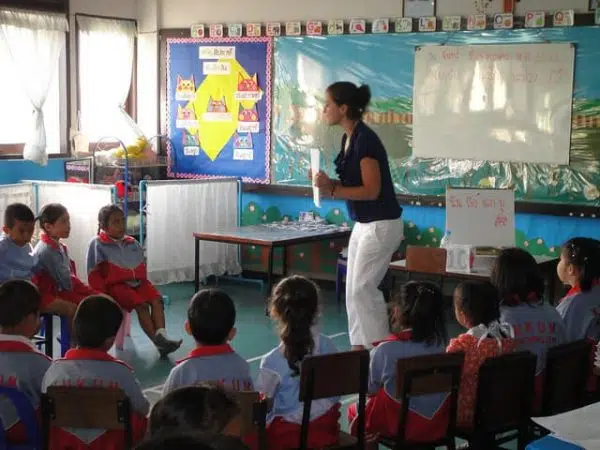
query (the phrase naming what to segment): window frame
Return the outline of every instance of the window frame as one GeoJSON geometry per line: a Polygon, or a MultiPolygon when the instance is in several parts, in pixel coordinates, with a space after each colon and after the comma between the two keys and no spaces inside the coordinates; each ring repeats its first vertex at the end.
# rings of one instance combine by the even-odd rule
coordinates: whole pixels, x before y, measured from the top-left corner
{"type": "MultiPolygon", "coordinates": [[[[79,17],[84,17],[132,22],[137,29],[138,23],[137,19],[119,17],[95,15],[80,13],[74,14],[75,42],[75,73],[76,81],[76,110],[78,114],[81,109],[81,94],[80,71],[79,63],[80,47],[80,29],[77,19],[79,17]]],[[[132,73],[130,88],[128,96],[125,105],[125,110],[134,121],[137,121],[137,72],[138,50],[138,39],[136,35],[134,39],[134,49],[132,73]]],[[[117,142],[102,142],[103,149],[112,149],[121,145],[117,142]]],[[[89,141],[89,155],[93,154],[99,142],[89,141]]]]}
{"type": "Polygon", "coordinates": [[[0,7],[6,7],[23,9],[36,11],[39,12],[52,12],[69,14],[69,0],[0,0],[0,7]]]}
{"type": "MultiPolygon", "coordinates": [[[[59,159],[71,156],[70,136],[71,112],[70,108],[71,100],[70,59],[70,31],[65,32],[65,44],[64,51],[59,60],[59,74],[60,78],[59,83],[59,122],[64,123],[60,130],[60,153],[48,154],[48,159],[59,159]]],[[[20,143],[0,144],[0,160],[23,160],[23,152],[25,143],[20,143]]],[[[19,4],[21,9],[26,9],[35,12],[42,13],[50,11],[63,13],[65,10],[57,11],[50,8],[42,9],[34,9],[34,5],[47,3],[43,1],[30,1],[31,5],[20,5],[19,0],[0,0],[0,7],[5,7],[19,4]]]]}

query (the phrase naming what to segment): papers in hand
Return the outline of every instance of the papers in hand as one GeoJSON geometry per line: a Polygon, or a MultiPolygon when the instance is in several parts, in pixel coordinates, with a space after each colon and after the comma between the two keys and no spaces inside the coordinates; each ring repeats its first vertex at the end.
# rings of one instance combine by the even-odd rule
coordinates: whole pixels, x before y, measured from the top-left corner
{"type": "Polygon", "coordinates": [[[320,200],[320,189],[314,185],[314,180],[317,174],[320,170],[320,153],[318,149],[311,149],[311,170],[313,178],[313,200],[316,207],[319,208],[321,207],[320,200]]]}

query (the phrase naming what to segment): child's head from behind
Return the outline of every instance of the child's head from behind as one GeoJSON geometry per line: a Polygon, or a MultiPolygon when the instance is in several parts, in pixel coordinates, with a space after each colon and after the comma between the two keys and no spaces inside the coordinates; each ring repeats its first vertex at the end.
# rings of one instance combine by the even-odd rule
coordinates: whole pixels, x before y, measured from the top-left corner
{"type": "Polygon", "coordinates": [[[78,346],[82,348],[103,350],[108,351],[112,346],[123,319],[123,313],[117,303],[109,297],[104,295],[93,295],[86,298],[79,304],[74,317],[74,330],[75,340],[78,346]]]}
{"type": "Polygon", "coordinates": [[[239,436],[240,432],[240,410],[236,402],[226,391],[219,387],[207,385],[198,385],[183,387],[170,392],[153,406],[149,418],[148,431],[151,436],[166,432],[177,432],[196,431],[206,433],[223,434],[239,436]]]}
{"type": "Polygon", "coordinates": [[[412,281],[404,284],[399,291],[392,298],[391,304],[393,325],[396,332],[406,329],[412,329],[412,341],[417,342],[425,342],[431,345],[435,344],[440,345],[447,342],[447,334],[445,324],[443,308],[443,295],[439,288],[432,283],[412,281]]]}
{"type": "Polygon", "coordinates": [[[600,244],[597,240],[590,238],[578,237],[569,240],[565,243],[562,249],[559,263],[557,267],[557,273],[560,280],[565,284],[580,287],[583,292],[588,291],[600,276],[600,244]]]}
{"type": "Polygon", "coordinates": [[[482,324],[486,326],[492,322],[498,320],[500,316],[498,292],[494,286],[488,281],[468,281],[460,284],[455,288],[453,298],[456,320],[465,328],[469,329],[482,324]]]}
{"type": "Polygon", "coordinates": [[[497,257],[492,270],[491,277],[491,281],[498,291],[501,304],[508,306],[516,306],[522,304],[538,303],[543,298],[544,290],[544,281],[541,272],[535,259],[531,254],[524,250],[517,248],[508,248],[502,250],[497,257]]]}
{"type": "Polygon", "coordinates": [[[41,296],[36,286],[30,282],[25,280],[11,280],[0,285],[0,332],[4,334],[20,335],[31,339],[38,331],[40,326],[39,313],[41,300],[41,296]]]}
{"type": "Polygon", "coordinates": [[[110,204],[112,205],[107,205],[101,208],[98,214],[98,232],[103,231],[107,233],[112,239],[122,239],[126,231],[126,223],[123,210],[118,205],[110,204]]]}
{"type": "Polygon", "coordinates": [[[293,374],[299,375],[299,365],[305,356],[311,354],[315,345],[312,333],[312,328],[315,324],[318,317],[319,307],[319,291],[315,283],[302,276],[291,276],[282,280],[274,287],[270,301],[270,314],[278,322],[279,334],[284,350],[284,355],[293,374]]]}
{"type": "Polygon", "coordinates": [[[230,296],[221,289],[205,289],[198,292],[192,297],[188,309],[188,316],[185,326],[186,331],[193,336],[197,344],[205,346],[212,346],[221,345],[233,339],[236,332],[235,328],[236,312],[235,306],[230,296]]]}
{"type": "Polygon", "coordinates": [[[242,443],[240,439],[229,436],[214,435],[196,432],[189,432],[187,433],[168,433],[152,436],[142,442],[135,447],[136,450],[248,450],[248,447],[242,443]]]}
{"type": "Polygon", "coordinates": [[[20,203],[14,203],[7,206],[4,215],[4,222],[3,229],[4,233],[8,235],[17,246],[22,247],[29,243],[30,243],[35,227],[35,217],[32,211],[27,205],[20,203]]]}
{"type": "Polygon", "coordinates": [[[57,203],[52,203],[44,206],[40,212],[37,218],[39,220],[41,229],[49,236],[54,239],[65,239],[69,237],[71,225],[70,224],[70,217],[66,207],[57,203]]]}

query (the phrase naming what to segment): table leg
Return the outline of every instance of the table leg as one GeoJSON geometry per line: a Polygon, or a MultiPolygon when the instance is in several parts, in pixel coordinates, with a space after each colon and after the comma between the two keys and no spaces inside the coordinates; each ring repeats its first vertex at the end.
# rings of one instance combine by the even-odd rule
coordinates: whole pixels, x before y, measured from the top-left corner
{"type": "Polygon", "coordinates": [[[274,247],[270,246],[268,249],[268,261],[267,284],[266,303],[266,307],[265,311],[268,316],[269,313],[269,298],[271,294],[273,286],[273,277],[274,255],[274,247]]]}
{"type": "Polygon", "coordinates": [[[287,275],[287,258],[288,254],[287,250],[288,250],[287,246],[283,246],[282,249],[282,277],[286,277],[287,275]]]}
{"type": "Polygon", "coordinates": [[[195,236],[194,259],[195,257],[194,270],[194,292],[198,292],[199,290],[200,283],[199,274],[199,270],[200,248],[200,240],[196,237],[195,236]]]}

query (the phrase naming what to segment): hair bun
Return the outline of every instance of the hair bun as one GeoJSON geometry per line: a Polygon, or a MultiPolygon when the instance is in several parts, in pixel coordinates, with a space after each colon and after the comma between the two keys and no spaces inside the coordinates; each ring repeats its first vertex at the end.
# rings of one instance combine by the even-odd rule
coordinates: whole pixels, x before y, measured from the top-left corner
{"type": "Polygon", "coordinates": [[[363,84],[357,88],[356,93],[356,105],[363,111],[365,110],[369,103],[371,99],[371,91],[369,85],[363,84]]]}

